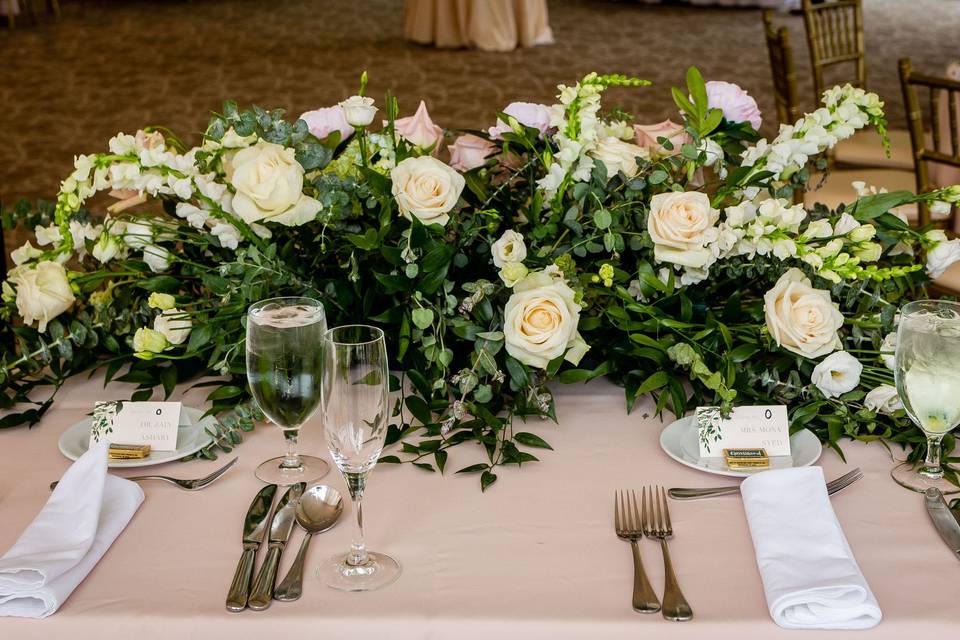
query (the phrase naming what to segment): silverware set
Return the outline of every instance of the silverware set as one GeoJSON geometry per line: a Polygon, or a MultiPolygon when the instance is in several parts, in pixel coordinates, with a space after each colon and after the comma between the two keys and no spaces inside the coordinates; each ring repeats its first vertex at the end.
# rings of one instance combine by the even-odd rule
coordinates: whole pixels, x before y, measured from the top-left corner
{"type": "Polygon", "coordinates": [[[267,485],[255,497],[247,512],[242,536],[243,550],[226,599],[226,610],[240,612],[247,608],[258,611],[267,609],[273,600],[294,601],[302,595],[303,573],[306,554],[311,537],[334,526],[342,512],[342,498],[336,490],[329,486],[319,485],[307,489],[304,482],[289,486],[272,511],[272,503],[278,488],[275,484],[267,485]],[[276,580],[281,558],[294,528],[299,523],[306,533],[297,555],[288,573],[277,586],[276,580]],[[253,577],[256,554],[266,541],[267,547],[266,556],[257,574],[253,577]]]}
{"type": "Polygon", "coordinates": [[[634,610],[644,613],[654,613],[661,611],[664,618],[673,621],[685,621],[693,618],[693,613],[679,586],[669,553],[667,540],[674,536],[665,491],[659,485],[642,488],[640,505],[634,490],[615,492],[615,530],[617,536],[631,543],[634,563],[634,586],[632,603],[634,610]],[[665,571],[665,585],[662,607],[644,570],[638,542],[643,536],[660,541],[665,571]]]}

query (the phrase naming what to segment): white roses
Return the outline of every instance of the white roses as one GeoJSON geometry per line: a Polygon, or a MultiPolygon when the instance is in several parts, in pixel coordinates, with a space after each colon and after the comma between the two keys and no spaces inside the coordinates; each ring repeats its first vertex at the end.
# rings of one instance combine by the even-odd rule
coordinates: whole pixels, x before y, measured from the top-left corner
{"type": "Polygon", "coordinates": [[[75,298],[70,286],[65,268],[59,263],[51,261],[43,261],[32,267],[20,267],[12,270],[9,280],[16,285],[16,304],[19,314],[28,325],[38,321],[38,331],[44,332],[49,322],[69,308],[74,303],[75,298]]]}
{"type": "Polygon", "coordinates": [[[504,309],[504,324],[505,348],[510,355],[523,363],[533,367],[546,368],[550,361],[561,356],[576,365],[589,348],[577,331],[581,307],[575,301],[574,291],[562,280],[559,272],[546,270],[531,274],[515,285],[514,290],[504,309]]]}
{"type": "Polygon", "coordinates": [[[322,206],[320,202],[303,194],[304,168],[296,161],[294,149],[261,140],[254,145],[238,151],[231,160],[228,177],[236,192],[232,201],[233,211],[248,223],[262,222],[275,222],[289,226],[299,226],[314,219],[322,206]]]}
{"type": "Polygon", "coordinates": [[[783,274],[776,284],[764,297],[764,309],[767,328],[778,345],[793,352],[813,359],[832,352],[841,347],[841,342],[837,332],[843,324],[843,316],[831,299],[829,291],[812,288],[810,282],[798,268],[792,268],[783,274]]]}
{"type": "Polygon", "coordinates": [[[863,367],[857,359],[845,351],[838,351],[828,356],[815,367],[811,375],[811,380],[823,394],[827,398],[835,397],[851,391],[856,388],[860,381],[860,377],[863,367]]]}
{"type": "Polygon", "coordinates": [[[649,151],[635,144],[629,143],[612,136],[600,140],[596,147],[589,155],[604,164],[609,179],[621,172],[629,178],[635,177],[639,169],[636,158],[649,159],[649,151]]]}
{"type": "Polygon", "coordinates": [[[456,204],[465,185],[465,180],[459,173],[444,163],[429,156],[406,158],[391,170],[392,192],[402,215],[410,220],[414,216],[426,225],[434,224],[445,225],[449,220],[449,213],[456,204]]]}
{"type": "Polygon", "coordinates": [[[523,262],[527,255],[527,249],[521,234],[513,230],[507,230],[503,234],[491,247],[491,251],[494,265],[498,268],[503,268],[507,263],[523,262]]]}
{"type": "Polygon", "coordinates": [[[718,235],[716,224],[719,218],[719,211],[711,207],[709,198],[706,194],[698,192],[668,192],[655,195],[651,198],[647,227],[649,233],[654,243],[654,256],[656,261],[672,263],[694,268],[705,268],[713,257],[707,245],[711,242],[715,241],[718,235]]]}

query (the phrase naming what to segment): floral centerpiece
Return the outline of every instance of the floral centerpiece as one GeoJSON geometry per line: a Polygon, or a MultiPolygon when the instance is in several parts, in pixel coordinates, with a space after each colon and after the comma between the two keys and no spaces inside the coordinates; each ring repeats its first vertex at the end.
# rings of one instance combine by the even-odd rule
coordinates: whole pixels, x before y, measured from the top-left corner
{"type": "Polygon", "coordinates": [[[702,404],[787,403],[793,429],[809,428],[835,449],[843,436],[924,446],[898,403],[890,367],[897,308],[960,257],[960,243],[931,228],[912,228],[896,209],[923,201],[940,210],[960,202],[960,186],[925,194],[877,193],[860,183],[847,206],[806,210],[794,197],[828,167],[823,154],[867,125],[885,131],[882,103],[876,95],[846,85],[825,92],[822,106],[768,140],[760,139],[757,103],[734,84],[704,81],[697,69],[689,69],[686,90],[672,90],[681,121],[639,126],[622,112],[604,113],[600,96],[610,86],[641,87],[649,83],[624,76],[590,74],[574,86],[561,86],[555,106],[516,102],[500,111],[490,129],[453,136],[432,122],[425,105],[406,118],[391,95],[380,105],[361,94],[289,122],[282,111],[242,110],[229,101],[211,120],[198,146],[189,147],[167,130],[153,128],[113,137],[108,152],[78,156],[54,203],[21,203],[3,213],[4,224],[33,227],[36,237],[12,254],[16,264],[3,284],[0,427],[37,423],[67,376],[100,367],[108,379],[138,384],[133,400],[171,393],[180,382],[211,373],[210,411],[221,416],[216,445],[234,447],[257,418],[244,378],[244,313],[252,302],[275,295],[310,295],[323,301],[331,323],[374,322],[387,331],[398,398],[384,462],[411,462],[424,469],[444,471],[450,446],[479,443],[478,462],[457,471],[480,474],[483,489],[495,481],[497,465],[533,462],[546,440],[522,429],[517,418],[555,416],[551,382],[584,382],[604,375],[624,387],[628,411],[644,393],[676,416],[702,404]]]}

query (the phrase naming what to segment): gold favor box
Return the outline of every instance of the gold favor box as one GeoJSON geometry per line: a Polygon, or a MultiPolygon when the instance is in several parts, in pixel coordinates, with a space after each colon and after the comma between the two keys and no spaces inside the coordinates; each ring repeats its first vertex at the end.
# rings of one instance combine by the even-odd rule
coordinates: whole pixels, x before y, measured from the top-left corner
{"type": "Polygon", "coordinates": [[[133,445],[111,444],[108,453],[108,457],[115,460],[130,459],[144,459],[150,455],[151,447],[149,444],[145,445],[133,445]]]}
{"type": "Polygon", "coordinates": [[[765,449],[761,448],[742,448],[738,449],[723,449],[723,454],[725,458],[727,465],[730,469],[742,469],[765,468],[769,467],[769,457],[765,449]]]}

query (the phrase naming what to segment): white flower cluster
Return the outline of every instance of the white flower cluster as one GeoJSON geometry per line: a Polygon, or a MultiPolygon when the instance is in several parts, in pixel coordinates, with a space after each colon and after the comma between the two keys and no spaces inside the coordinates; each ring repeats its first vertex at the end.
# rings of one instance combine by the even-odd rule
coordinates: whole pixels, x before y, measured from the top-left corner
{"type": "MultiPolygon", "coordinates": [[[[875,93],[870,93],[848,84],[830,89],[823,94],[824,106],[805,116],[792,125],[782,125],[778,135],[773,141],[761,140],[754,146],[747,149],[742,156],[742,166],[752,166],[758,171],[763,170],[772,172],[774,181],[785,179],[808,163],[809,158],[832,148],[840,141],[850,137],[858,130],[870,123],[881,120],[883,103],[875,93]]],[[[759,187],[751,187],[746,190],[748,198],[753,199],[759,192],[759,187]]]]}

